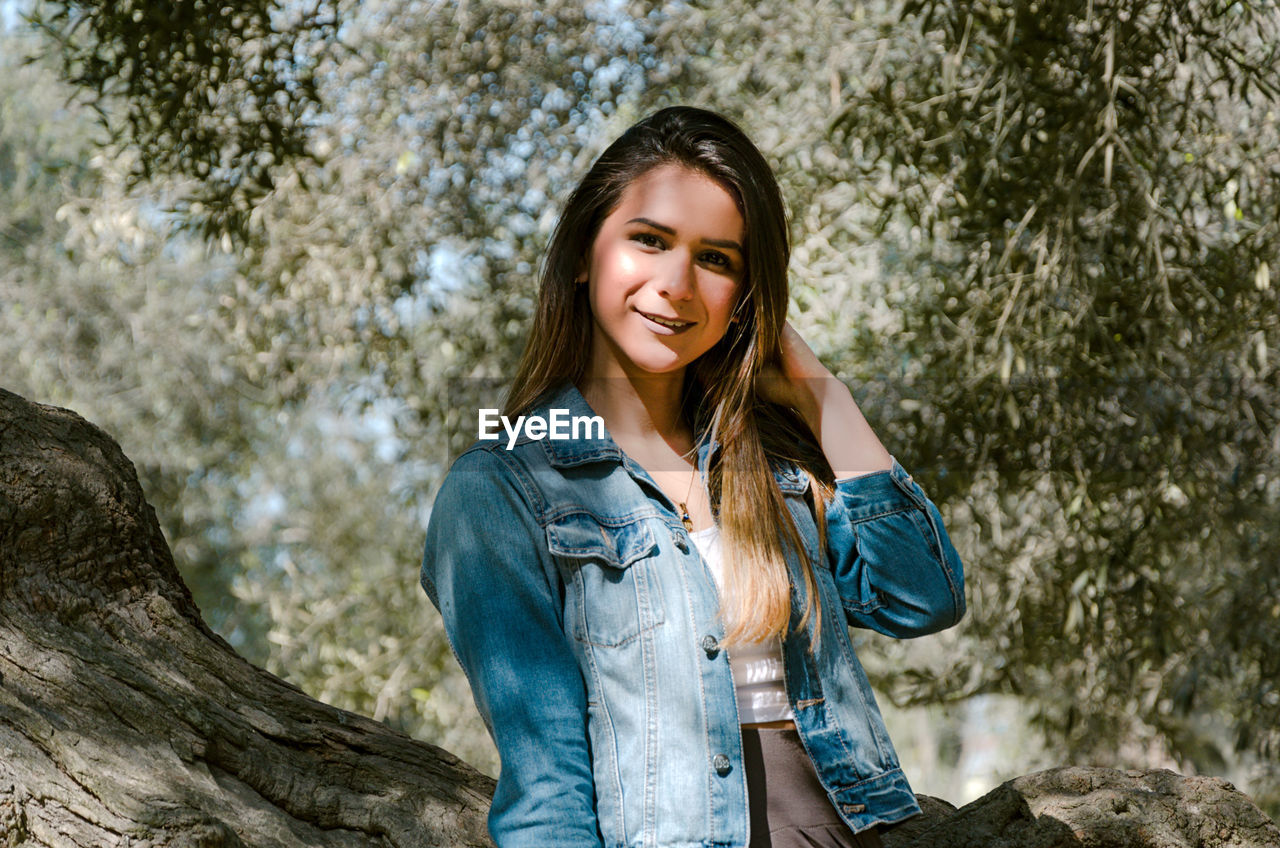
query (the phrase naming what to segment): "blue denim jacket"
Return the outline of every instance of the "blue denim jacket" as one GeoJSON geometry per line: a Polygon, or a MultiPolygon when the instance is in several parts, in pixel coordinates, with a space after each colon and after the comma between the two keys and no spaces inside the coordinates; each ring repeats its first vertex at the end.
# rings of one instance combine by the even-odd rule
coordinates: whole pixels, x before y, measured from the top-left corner
{"type": "MultiPolygon", "coordinates": [[[[490,833],[501,848],[521,846],[747,846],[749,817],[739,720],[715,584],[670,502],[647,474],[607,436],[595,438],[478,442],[456,460],[434,502],[421,574],[422,585],[442,614],[445,630],[500,755],[501,770],[489,818],[490,833]]],[[[846,623],[899,637],[919,636],[954,625],[964,614],[963,570],[937,509],[895,459],[891,469],[840,482],[827,510],[828,558],[815,569],[822,613],[820,637],[812,651],[814,619],[795,633],[804,606],[802,577],[792,559],[792,635],[783,641],[785,682],[800,737],[835,808],[854,831],[907,818],[919,811],[845,627],[846,623]]],[[[775,476],[813,559],[818,530],[805,498],[807,481],[796,468],[781,468],[775,476]]],[[[561,408],[576,416],[594,414],[578,390],[567,382],[534,415],[561,408]]],[[[697,465],[704,475],[714,444],[702,441],[697,465]]]]}

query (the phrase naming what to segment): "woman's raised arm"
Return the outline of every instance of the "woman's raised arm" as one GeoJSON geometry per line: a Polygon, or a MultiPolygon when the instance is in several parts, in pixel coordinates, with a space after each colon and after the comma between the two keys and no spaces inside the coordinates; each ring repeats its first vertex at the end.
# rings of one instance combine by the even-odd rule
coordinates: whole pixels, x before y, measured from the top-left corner
{"type": "Polygon", "coordinates": [[[830,373],[788,322],[783,330],[781,366],[765,372],[758,385],[763,397],[795,408],[815,434],[837,480],[835,497],[826,512],[828,559],[849,623],[900,637],[919,636],[955,625],[964,615],[963,565],[947,534],[939,510],[884,447],[860,411],[848,388],[830,373]]]}

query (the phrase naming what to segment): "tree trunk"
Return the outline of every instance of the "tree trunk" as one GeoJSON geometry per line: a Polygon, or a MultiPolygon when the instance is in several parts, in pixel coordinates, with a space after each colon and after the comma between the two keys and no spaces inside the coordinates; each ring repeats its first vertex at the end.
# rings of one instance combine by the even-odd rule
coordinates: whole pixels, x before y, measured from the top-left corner
{"type": "Polygon", "coordinates": [[[131,464],[109,436],[69,411],[34,404],[0,389],[0,845],[140,846],[477,846],[490,845],[484,822],[493,782],[442,749],[414,741],[372,720],[322,704],[242,659],[204,624],[173,562],[151,507],[146,503],[131,464]]]}
{"type": "Polygon", "coordinates": [[[1105,768],[1059,767],[1013,779],[957,811],[929,798],[924,815],[886,834],[885,848],[1141,848],[1280,848],[1280,830],[1250,799],[1223,779],[1208,777],[1185,777],[1166,770],[1126,771],[1105,768]]]}
{"type": "MultiPolygon", "coordinates": [[[[27,402],[0,388],[0,846],[129,846],[133,848],[301,848],[313,846],[490,846],[484,823],[493,782],[440,748],[414,741],[366,718],[321,704],[287,683],[247,663],[205,625],[180,577],[132,466],[112,439],[73,413],[27,402]]],[[[885,848],[1280,848],[1280,829],[1228,783],[1214,778],[1185,778],[1168,771],[1126,772],[1095,768],[1057,768],[1013,780],[960,810],[936,799],[920,798],[926,814],[885,832],[885,848]]]]}

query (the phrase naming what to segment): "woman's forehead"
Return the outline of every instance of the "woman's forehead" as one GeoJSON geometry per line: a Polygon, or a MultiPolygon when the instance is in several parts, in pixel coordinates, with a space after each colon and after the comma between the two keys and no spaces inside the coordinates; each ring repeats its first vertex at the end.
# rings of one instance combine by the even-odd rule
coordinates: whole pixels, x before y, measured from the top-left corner
{"type": "Polygon", "coordinates": [[[638,217],[672,228],[681,233],[688,230],[706,238],[741,242],[745,232],[745,224],[734,193],[717,180],[703,172],[676,164],[667,164],[649,170],[630,182],[623,191],[609,217],[627,220],[638,217]]]}

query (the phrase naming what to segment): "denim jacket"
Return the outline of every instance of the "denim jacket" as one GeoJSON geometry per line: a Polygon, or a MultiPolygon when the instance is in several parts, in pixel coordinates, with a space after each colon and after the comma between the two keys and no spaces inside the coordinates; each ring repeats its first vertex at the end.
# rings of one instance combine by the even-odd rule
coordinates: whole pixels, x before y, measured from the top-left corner
{"type": "MultiPolygon", "coordinates": [[[[667,496],[605,433],[602,438],[479,441],[456,460],[436,497],[429,524],[420,582],[443,617],[445,631],[500,755],[501,770],[488,821],[498,846],[721,847],[749,845],[747,791],[737,704],[714,581],[667,496]]],[[[799,736],[833,805],[853,831],[901,820],[919,812],[845,625],[864,627],[897,637],[914,637],[952,626],[965,612],[962,565],[935,506],[895,459],[891,469],[840,482],[826,510],[828,549],[825,561],[816,564],[817,527],[805,497],[808,482],[796,467],[778,467],[776,478],[814,564],[823,623],[814,645],[815,616],[799,631],[804,583],[793,555],[791,633],[783,642],[785,682],[799,736]]],[[[531,415],[564,408],[574,417],[594,414],[576,387],[567,382],[531,415]]],[[[697,466],[703,475],[716,444],[702,440],[697,466]]]]}

